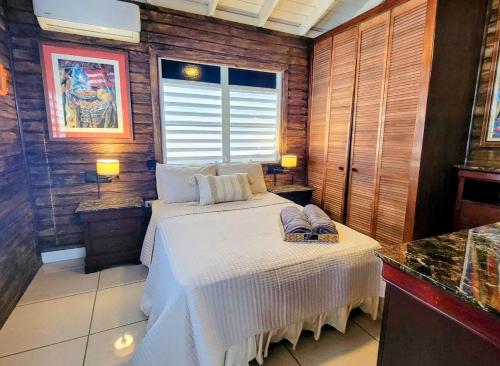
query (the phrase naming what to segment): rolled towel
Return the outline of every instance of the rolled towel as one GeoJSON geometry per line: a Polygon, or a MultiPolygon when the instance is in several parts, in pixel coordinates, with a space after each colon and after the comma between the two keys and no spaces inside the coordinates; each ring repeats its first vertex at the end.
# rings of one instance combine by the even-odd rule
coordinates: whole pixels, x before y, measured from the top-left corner
{"type": "Polygon", "coordinates": [[[306,217],[302,211],[298,207],[294,206],[289,206],[282,209],[280,215],[283,226],[285,233],[312,233],[312,228],[306,217]]]}
{"type": "Polygon", "coordinates": [[[309,204],[305,206],[304,210],[304,214],[307,219],[310,223],[312,227],[312,232],[315,234],[336,234],[337,232],[336,228],[333,222],[327,214],[316,205],[309,204]]]}

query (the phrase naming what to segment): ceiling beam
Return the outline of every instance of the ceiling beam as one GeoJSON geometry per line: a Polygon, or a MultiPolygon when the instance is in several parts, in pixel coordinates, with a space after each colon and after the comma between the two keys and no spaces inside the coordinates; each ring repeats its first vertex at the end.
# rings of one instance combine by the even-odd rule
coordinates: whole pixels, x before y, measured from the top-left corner
{"type": "Polygon", "coordinates": [[[208,2],[208,6],[207,15],[210,16],[214,16],[217,7],[218,1],[219,0],[209,0],[208,2]]]}
{"type": "Polygon", "coordinates": [[[305,36],[308,32],[326,13],[331,6],[339,0],[318,0],[316,5],[312,13],[308,15],[306,21],[300,25],[298,34],[305,36]]]}
{"type": "Polygon", "coordinates": [[[264,0],[264,3],[258,15],[258,25],[259,27],[263,27],[272,13],[277,4],[278,4],[279,0],[264,0]]]}

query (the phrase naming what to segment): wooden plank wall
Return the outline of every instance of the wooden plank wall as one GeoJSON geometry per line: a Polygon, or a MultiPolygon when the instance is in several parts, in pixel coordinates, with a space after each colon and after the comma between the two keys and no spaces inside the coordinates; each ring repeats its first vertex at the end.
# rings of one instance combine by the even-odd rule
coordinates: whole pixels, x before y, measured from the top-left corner
{"type": "Polygon", "coordinates": [[[481,131],[484,117],[485,109],[490,107],[485,105],[487,96],[489,75],[492,64],[492,56],[495,39],[495,34],[497,30],[497,21],[499,14],[499,6],[500,0],[491,0],[490,16],[488,23],[488,29],[484,48],[483,61],[481,67],[481,71],[477,94],[471,133],[468,162],[471,165],[500,168],[500,148],[488,147],[480,147],[481,131]]]}
{"type": "Polygon", "coordinates": [[[201,59],[223,59],[259,62],[288,66],[288,101],[286,121],[286,144],[289,152],[298,153],[300,165],[296,173],[296,182],[305,182],[305,167],[309,48],[309,40],[271,31],[211,18],[143,5],[141,10],[142,24],[141,42],[135,45],[93,38],[41,31],[33,13],[31,0],[7,0],[8,7],[7,16],[10,29],[18,93],[18,100],[33,193],[36,223],[41,251],[59,250],[83,246],[82,228],[73,212],[80,200],[97,198],[96,185],[84,182],[84,171],[93,169],[97,158],[114,157],[121,161],[121,177],[109,184],[102,185],[103,197],[136,195],[148,198],[156,197],[154,173],[147,171],[146,160],[154,158],[154,143],[149,72],[149,49],[167,50],[178,57],[199,54],[201,59]],[[124,50],[129,54],[134,139],[133,143],[98,144],[92,143],[50,142],[48,136],[38,45],[40,40],[124,50]]]}
{"type": "Polygon", "coordinates": [[[33,224],[33,216],[29,198],[29,191],[24,161],[22,151],[22,146],[13,90],[9,54],[9,48],[5,21],[4,0],[0,0],[0,63],[8,68],[9,80],[9,91],[7,95],[0,98],[0,256],[0,328],[40,266],[40,259],[36,249],[36,240],[33,224]]]}

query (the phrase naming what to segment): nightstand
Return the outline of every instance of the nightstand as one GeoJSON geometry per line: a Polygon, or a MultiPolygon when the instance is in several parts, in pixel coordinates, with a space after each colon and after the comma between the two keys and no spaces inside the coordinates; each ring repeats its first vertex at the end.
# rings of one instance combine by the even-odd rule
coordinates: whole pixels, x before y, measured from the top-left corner
{"type": "Polygon", "coordinates": [[[86,251],[85,266],[85,273],[91,273],[115,265],[126,263],[138,263],[144,235],[144,203],[141,197],[122,199],[103,199],[82,201],[75,212],[79,217],[83,225],[86,251]]]}
{"type": "Polygon", "coordinates": [[[310,187],[308,187],[297,185],[285,185],[283,186],[276,186],[272,187],[269,191],[282,197],[292,201],[297,204],[304,206],[310,203],[314,189],[310,187]]]}

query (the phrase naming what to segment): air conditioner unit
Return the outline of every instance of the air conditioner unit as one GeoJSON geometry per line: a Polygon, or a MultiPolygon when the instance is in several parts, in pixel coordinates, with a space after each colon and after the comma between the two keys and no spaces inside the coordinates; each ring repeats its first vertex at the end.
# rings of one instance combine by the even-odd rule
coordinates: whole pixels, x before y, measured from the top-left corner
{"type": "Polygon", "coordinates": [[[140,8],[135,4],[114,0],[33,0],[34,11],[41,28],[44,30],[67,33],[138,43],[140,38],[140,8]]]}

